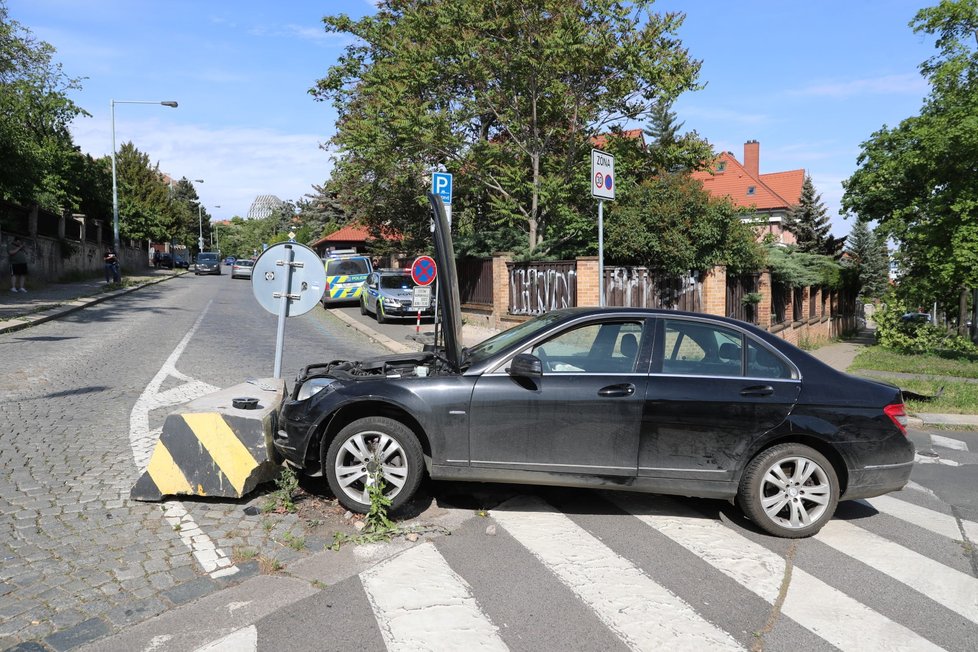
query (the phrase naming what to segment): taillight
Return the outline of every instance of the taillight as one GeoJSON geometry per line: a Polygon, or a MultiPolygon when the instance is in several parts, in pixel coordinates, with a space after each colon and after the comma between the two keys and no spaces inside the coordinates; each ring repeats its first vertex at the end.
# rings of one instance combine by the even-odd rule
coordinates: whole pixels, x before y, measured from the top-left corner
{"type": "Polygon", "coordinates": [[[906,437],[907,434],[907,428],[908,420],[904,405],[903,403],[894,403],[884,407],[884,412],[906,437]]]}

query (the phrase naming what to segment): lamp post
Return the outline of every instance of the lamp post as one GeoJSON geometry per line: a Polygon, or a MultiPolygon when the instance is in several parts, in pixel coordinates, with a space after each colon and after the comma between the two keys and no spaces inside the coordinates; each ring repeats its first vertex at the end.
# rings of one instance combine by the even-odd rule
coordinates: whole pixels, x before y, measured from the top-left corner
{"type": "MultiPolygon", "coordinates": [[[[203,251],[204,247],[203,243],[202,230],[202,205],[199,196],[197,201],[198,205],[199,228],[198,247],[198,252],[203,251]]],[[[196,183],[204,183],[204,179],[194,179],[193,181],[196,183]]]]}
{"type": "Polygon", "coordinates": [[[112,173],[113,207],[113,243],[117,256],[120,255],[120,242],[117,181],[116,154],[115,121],[115,105],[120,103],[135,104],[157,104],[173,108],[177,108],[178,104],[176,101],[123,101],[111,99],[110,105],[112,140],[112,151],[111,155],[112,173]]]}
{"type": "MultiPolygon", "coordinates": [[[[215,251],[220,251],[219,244],[219,232],[218,228],[219,224],[215,224],[212,226],[214,235],[212,239],[214,246],[215,251]]],[[[222,207],[219,205],[215,205],[214,208],[218,209],[222,207]]]]}

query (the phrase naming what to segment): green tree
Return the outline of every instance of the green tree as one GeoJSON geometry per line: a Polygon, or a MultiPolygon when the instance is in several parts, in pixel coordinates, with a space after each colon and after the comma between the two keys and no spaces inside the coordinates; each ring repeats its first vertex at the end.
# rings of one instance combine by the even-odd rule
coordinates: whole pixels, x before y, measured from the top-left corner
{"type": "Polygon", "coordinates": [[[73,119],[86,113],[68,98],[67,93],[79,88],[79,80],[67,77],[53,59],[55,50],[50,44],[37,40],[29,30],[9,18],[6,3],[0,0],[0,161],[0,197],[23,204],[39,203],[46,208],[56,211],[66,208],[77,209],[81,201],[79,177],[88,172],[85,167],[88,162],[74,147],[68,128],[73,119]]]}
{"type": "Polygon", "coordinates": [[[650,173],[662,173],[689,172],[705,168],[715,157],[712,146],[695,131],[688,132],[684,134],[679,133],[685,123],[681,122],[677,123],[677,114],[671,110],[671,103],[664,100],[658,102],[652,107],[650,125],[644,132],[650,139],[648,150],[648,165],[650,173]]]}
{"type": "Polygon", "coordinates": [[[130,142],[125,142],[116,154],[120,236],[129,238],[164,241],[170,238],[172,222],[172,215],[170,207],[170,190],[158,168],[150,163],[149,155],[141,152],[130,142]]]}
{"type": "Polygon", "coordinates": [[[686,174],[668,174],[651,178],[640,183],[621,200],[610,205],[606,225],[606,254],[609,260],[619,264],[641,265],[669,275],[681,275],[693,270],[704,270],[719,264],[727,265],[734,274],[758,270],[763,266],[764,255],[749,227],[741,221],[742,212],[727,199],[712,198],[699,182],[686,174]]]}
{"type": "Polygon", "coordinates": [[[785,221],[785,227],[795,235],[798,249],[803,252],[832,256],[838,256],[841,252],[845,242],[844,238],[840,239],[834,238],[831,234],[831,223],[820,194],[816,192],[810,175],[806,175],[803,184],[801,196],[798,204],[789,211],[785,221]]]}
{"type": "Polygon", "coordinates": [[[528,251],[544,255],[558,250],[587,231],[594,233],[593,205],[588,196],[588,162],[592,136],[610,131],[612,126],[646,119],[657,102],[672,99],[695,86],[699,67],[673,35],[683,20],[682,14],[653,14],[650,0],[638,0],[627,5],[613,0],[504,0],[489,3],[478,0],[433,3],[425,0],[381,0],[375,15],[356,21],[342,15],[325,17],[327,31],[349,35],[357,39],[311,92],[317,99],[333,101],[340,115],[335,143],[340,152],[335,173],[344,206],[356,217],[373,227],[393,227],[409,241],[427,237],[427,218],[422,189],[430,171],[440,165],[455,175],[454,222],[464,234],[521,232],[528,251]]]}
{"type": "Polygon", "coordinates": [[[857,220],[847,240],[847,245],[842,262],[843,267],[851,271],[858,285],[858,295],[866,299],[881,299],[889,286],[889,256],[885,238],[871,230],[866,220],[857,220]]]}
{"type": "Polygon", "coordinates": [[[895,259],[900,267],[900,292],[913,303],[929,304],[936,300],[947,312],[958,312],[959,334],[966,334],[968,289],[978,287],[978,146],[978,50],[974,39],[978,29],[978,2],[974,0],[943,0],[937,6],[921,10],[910,24],[916,32],[936,35],[939,53],[920,66],[932,88],[918,116],[909,117],[893,128],[884,126],[862,145],[857,171],[844,183],[843,210],[855,213],[860,219],[878,221],[880,231],[899,245],[895,259]]]}

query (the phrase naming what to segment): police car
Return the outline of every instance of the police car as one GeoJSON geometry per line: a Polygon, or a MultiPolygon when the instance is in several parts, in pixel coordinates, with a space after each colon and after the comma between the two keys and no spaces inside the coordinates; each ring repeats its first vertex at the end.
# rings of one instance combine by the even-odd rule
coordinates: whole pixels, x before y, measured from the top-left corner
{"type": "Polygon", "coordinates": [[[322,298],[323,307],[333,304],[356,301],[360,298],[363,284],[367,277],[373,271],[370,259],[363,255],[352,253],[333,251],[324,260],[326,279],[326,288],[322,298]]]}
{"type": "MultiPolygon", "coordinates": [[[[367,277],[360,299],[360,311],[362,315],[373,314],[379,323],[384,323],[387,319],[397,317],[416,317],[419,311],[413,300],[414,288],[417,284],[413,279],[409,269],[385,269],[375,271],[367,277]]],[[[432,301],[420,311],[422,317],[431,317],[434,312],[432,301]]]]}

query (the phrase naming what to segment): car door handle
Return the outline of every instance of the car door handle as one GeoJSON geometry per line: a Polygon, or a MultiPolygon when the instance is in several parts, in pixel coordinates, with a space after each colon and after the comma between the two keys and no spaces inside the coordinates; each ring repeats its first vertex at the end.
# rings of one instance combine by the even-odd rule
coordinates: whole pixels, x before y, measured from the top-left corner
{"type": "Polygon", "coordinates": [[[771,396],[774,392],[774,388],[769,385],[759,385],[747,387],[741,390],[740,394],[745,397],[752,396],[771,396]]]}
{"type": "Polygon", "coordinates": [[[635,391],[635,386],[632,384],[620,384],[618,385],[613,385],[602,388],[598,391],[598,395],[602,397],[619,397],[632,395],[635,391]]]}

